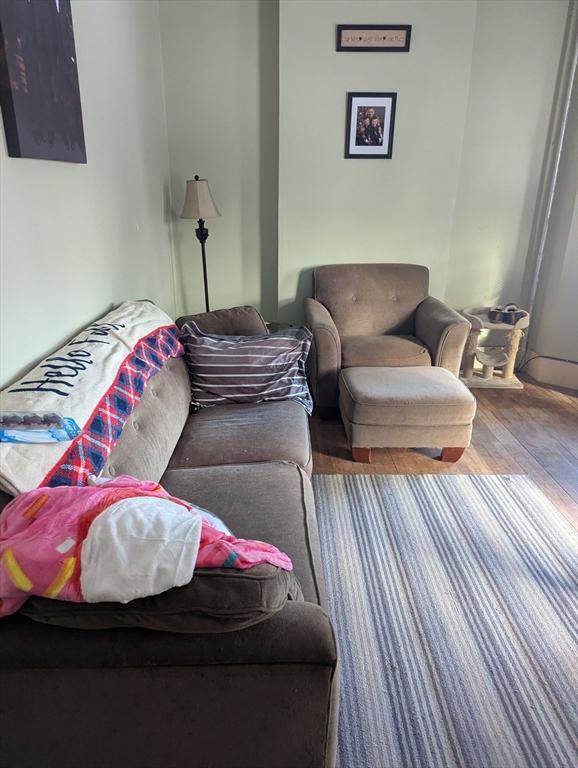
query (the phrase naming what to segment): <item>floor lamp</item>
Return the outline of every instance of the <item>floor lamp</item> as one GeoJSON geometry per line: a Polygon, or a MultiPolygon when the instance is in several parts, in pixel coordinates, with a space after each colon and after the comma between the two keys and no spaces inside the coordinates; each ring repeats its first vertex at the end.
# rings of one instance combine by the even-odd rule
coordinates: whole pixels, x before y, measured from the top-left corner
{"type": "Polygon", "coordinates": [[[205,226],[205,219],[217,217],[221,215],[216,206],[212,197],[207,180],[195,175],[194,179],[186,181],[186,194],[183,208],[180,218],[187,219],[197,219],[198,226],[195,230],[195,234],[201,245],[205,299],[206,311],[210,312],[209,303],[207,271],[205,249],[205,243],[209,234],[208,230],[205,226]]]}

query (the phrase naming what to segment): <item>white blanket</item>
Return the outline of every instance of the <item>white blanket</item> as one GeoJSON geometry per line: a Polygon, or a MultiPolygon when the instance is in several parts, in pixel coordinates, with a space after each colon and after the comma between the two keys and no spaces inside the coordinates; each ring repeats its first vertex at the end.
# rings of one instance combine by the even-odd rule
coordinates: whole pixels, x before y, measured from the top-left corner
{"type": "MultiPolygon", "coordinates": [[[[114,382],[120,367],[139,341],[159,328],[173,325],[173,320],[150,301],[128,301],[82,331],[60,349],[47,357],[32,370],[0,393],[0,411],[40,411],[59,412],[62,416],[73,418],[81,429],[85,427],[98,404],[114,382]]],[[[0,487],[13,494],[35,489],[71,447],[69,442],[52,444],[0,444],[0,487]]]]}

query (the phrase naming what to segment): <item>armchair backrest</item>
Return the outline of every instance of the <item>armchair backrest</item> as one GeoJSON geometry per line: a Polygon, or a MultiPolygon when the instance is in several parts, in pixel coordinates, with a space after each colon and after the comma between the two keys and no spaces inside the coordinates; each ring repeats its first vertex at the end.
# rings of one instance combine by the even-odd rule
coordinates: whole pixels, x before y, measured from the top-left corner
{"type": "Polygon", "coordinates": [[[393,334],[413,334],[415,329],[414,315],[418,305],[428,296],[429,284],[429,270],[423,266],[407,264],[378,264],[354,264],[321,266],[315,269],[313,275],[314,298],[326,307],[334,321],[340,336],[351,336],[393,334]]]}

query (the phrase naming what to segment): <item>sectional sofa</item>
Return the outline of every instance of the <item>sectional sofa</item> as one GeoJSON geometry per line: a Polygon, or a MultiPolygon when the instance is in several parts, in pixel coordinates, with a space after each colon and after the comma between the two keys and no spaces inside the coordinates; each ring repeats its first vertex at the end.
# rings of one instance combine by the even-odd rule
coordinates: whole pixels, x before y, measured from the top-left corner
{"type": "MultiPolygon", "coordinates": [[[[305,599],[291,601],[265,621],[240,631],[196,634],[161,632],[138,628],[90,630],[64,628],[35,622],[19,613],[0,621],[0,768],[294,768],[330,768],[335,760],[338,690],[337,648],[333,628],[325,610],[321,557],[310,476],[311,456],[307,415],[299,404],[290,401],[249,405],[225,405],[189,414],[189,378],[182,358],[176,358],[150,380],[106,464],[104,475],[128,474],[144,479],[157,478],[172,495],[190,500],[220,516],[238,537],[264,539],[290,555],[305,599]]],[[[224,334],[255,334],[267,329],[256,310],[245,307],[194,316],[202,331],[224,334]]],[[[10,499],[3,493],[2,506],[10,499]]]]}

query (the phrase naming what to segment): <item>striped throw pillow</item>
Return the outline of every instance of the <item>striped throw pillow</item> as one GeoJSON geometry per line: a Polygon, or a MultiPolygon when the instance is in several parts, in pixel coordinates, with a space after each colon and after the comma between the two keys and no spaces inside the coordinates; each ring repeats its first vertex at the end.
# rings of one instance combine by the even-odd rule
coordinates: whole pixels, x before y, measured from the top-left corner
{"type": "Polygon", "coordinates": [[[300,403],[308,413],[312,413],[313,405],[306,378],[305,363],[311,345],[312,335],[308,328],[302,327],[290,328],[270,334],[243,336],[214,335],[203,333],[192,320],[182,326],[180,339],[183,345],[191,383],[192,403],[202,407],[228,403],[254,403],[272,400],[293,399],[300,403]]]}

